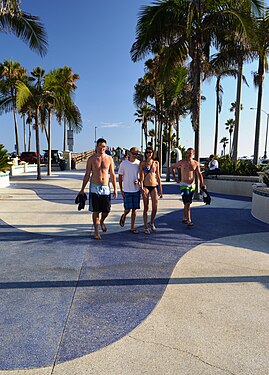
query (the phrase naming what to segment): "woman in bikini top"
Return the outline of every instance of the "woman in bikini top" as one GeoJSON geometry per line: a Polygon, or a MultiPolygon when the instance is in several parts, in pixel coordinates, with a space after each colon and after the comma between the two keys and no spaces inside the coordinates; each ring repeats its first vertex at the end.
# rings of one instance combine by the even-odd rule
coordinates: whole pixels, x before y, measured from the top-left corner
{"type": "Polygon", "coordinates": [[[158,188],[159,186],[160,198],[162,198],[162,186],[159,171],[159,165],[158,161],[154,160],[154,153],[153,148],[147,147],[145,153],[145,160],[141,162],[140,167],[140,174],[142,194],[144,207],[143,217],[144,219],[144,231],[146,234],[150,234],[148,223],[150,226],[152,231],[156,231],[156,228],[154,224],[154,219],[156,215],[157,211],[158,201],[158,188]],[[151,219],[149,224],[148,222],[149,195],[151,198],[152,204],[151,219]]]}

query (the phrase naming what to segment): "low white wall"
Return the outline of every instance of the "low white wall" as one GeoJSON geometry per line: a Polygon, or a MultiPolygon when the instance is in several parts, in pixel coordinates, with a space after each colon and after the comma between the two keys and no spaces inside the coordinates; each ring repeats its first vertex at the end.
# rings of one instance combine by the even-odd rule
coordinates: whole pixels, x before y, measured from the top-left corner
{"type": "Polygon", "coordinates": [[[30,164],[24,163],[26,164],[18,165],[13,165],[11,166],[11,170],[10,172],[11,176],[14,176],[22,174],[28,172],[36,172],[37,170],[37,165],[35,164],[30,164]]]}
{"type": "Polygon", "coordinates": [[[9,172],[0,172],[0,188],[4,188],[9,186],[10,185],[9,178],[9,172]]]}
{"type": "Polygon", "coordinates": [[[242,196],[252,197],[253,185],[259,181],[259,177],[253,176],[232,176],[220,175],[216,177],[215,176],[205,177],[205,183],[209,192],[213,192],[217,193],[242,196]]]}
{"type": "Polygon", "coordinates": [[[252,201],[252,208],[251,212],[254,217],[268,224],[269,224],[269,188],[267,187],[255,187],[253,188],[252,201]]]}

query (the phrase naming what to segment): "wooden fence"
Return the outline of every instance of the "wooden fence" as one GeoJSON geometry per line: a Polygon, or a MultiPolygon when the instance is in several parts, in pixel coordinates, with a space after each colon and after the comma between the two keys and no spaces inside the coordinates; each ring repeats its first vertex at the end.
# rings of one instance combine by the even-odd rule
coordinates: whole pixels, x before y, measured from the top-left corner
{"type": "Polygon", "coordinates": [[[75,164],[79,163],[80,162],[88,159],[88,157],[89,157],[95,153],[95,151],[94,150],[91,150],[83,152],[80,153],[72,154],[72,159],[75,164]]]}

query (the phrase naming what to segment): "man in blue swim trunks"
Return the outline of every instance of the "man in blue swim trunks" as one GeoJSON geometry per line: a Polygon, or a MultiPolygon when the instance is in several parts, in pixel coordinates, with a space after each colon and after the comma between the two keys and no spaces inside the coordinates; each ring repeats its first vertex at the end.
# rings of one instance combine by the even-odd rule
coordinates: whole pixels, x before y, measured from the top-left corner
{"type": "Polygon", "coordinates": [[[110,211],[111,207],[111,194],[109,184],[109,180],[108,173],[110,176],[114,190],[113,195],[116,200],[117,196],[117,192],[116,177],[114,171],[114,163],[112,157],[106,154],[106,140],[102,138],[97,139],[96,153],[88,158],[84,177],[80,194],[83,194],[86,186],[90,178],[89,206],[89,210],[93,212],[92,219],[93,217],[94,233],[94,239],[99,240],[101,239],[98,227],[100,225],[103,232],[107,232],[107,229],[104,222],[110,211]],[[98,217],[101,212],[101,219],[98,217]]]}
{"type": "Polygon", "coordinates": [[[203,178],[202,174],[200,170],[200,165],[197,161],[193,159],[194,155],[194,148],[188,148],[186,152],[186,160],[181,160],[176,163],[172,165],[171,170],[172,170],[172,174],[176,182],[179,183],[180,190],[182,197],[184,208],[182,223],[186,224],[189,226],[193,226],[190,213],[190,207],[195,189],[195,173],[200,181],[201,187],[205,187],[203,178]],[[181,177],[180,182],[175,174],[175,170],[179,168],[181,169],[181,177]]]}
{"type": "Polygon", "coordinates": [[[130,231],[134,234],[138,234],[138,230],[135,228],[136,210],[140,208],[140,193],[139,174],[139,170],[140,162],[137,158],[138,154],[138,148],[133,146],[130,150],[128,159],[124,160],[120,165],[118,174],[120,190],[123,197],[124,203],[124,212],[121,216],[120,221],[120,226],[124,227],[126,217],[131,209],[131,227],[130,231]]]}

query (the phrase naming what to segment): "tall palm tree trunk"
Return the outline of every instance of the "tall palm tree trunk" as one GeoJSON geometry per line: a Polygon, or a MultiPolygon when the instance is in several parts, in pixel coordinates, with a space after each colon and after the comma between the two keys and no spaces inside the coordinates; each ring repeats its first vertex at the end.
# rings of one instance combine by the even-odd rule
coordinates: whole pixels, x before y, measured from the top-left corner
{"type": "Polygon", "coordinates": [[[201,96],[202,76],[201,59],[199,55],[201,47],[199,51],[199,43],[197,43],[195,57],[193,61],[193,97],[192,120],[192,125],[195,132],[195,137],[194,141],[195,157],[197,161],[199,161],[200,155],[200,118],[201,96]]]}
{"type": "Polygon", "coordinates": [[[19,137],[18,126],[18,125],[16,113],[16,108],[14,108],[13,111],[14,124],[15,128],[15,132],[16,148],[16,152],[19,157],[20,155],[19,137]]]}
{"type": "Polygon", "coordinates": [[[236,100],[235,115],[235,125],[234,130],[233,147],[232,158],[233,160],[237,160],[238,156],[238,150],[239,130],[240,111],[241,103],[241,96],[242,86],[243,66],[243,61],[241,58],[241,60],[238,64],[238,71],[237,92],[236,100]]]}
{"type": "Polygon", "coordinates": [[[31,124],[29,124],[28,133],[28,152],[32,151],[31,150],[31,124]]]}
{"type": "MultiPolygon", "coordinates": [[[[195,158],[199,163],[200,155],[200,117],[201,97],[202,75],[202,70],[200,61],[202,61],[199,55],[199,42],[197,46],[196,57],[194,60],[194,72],[193,76],[194,80],[193,86],[193,90],[194,98],[193,96],[194,103],[192,113],[192,125],[195,131],[194,145],[195,153],[195,158]]],[[[196,186],[194,194],[195,199],[198,199],[199,195],[200,187],[200,182],[196,176],[195,178],[196,186]]]]}
{"type": "Polygon", "coordinates": [[[67,131],[66,121],[64,118],[64,128],[63,143],[63,151],[66,151],[67,145],[66,137],[67,131]]]}
{"type": "Polygon", "coordinates": [[[143,126],[145,141],[145,147],[147,147],[147,120],[144,120],[143,126]]]}
{"type": "Polygon", "coordinates": [[[47,175],[50,176],[51,174],[51,167],[52,163],[51,156],[51,148],[52,150],[51,143],[51,112],[49,109],[48,118],[48,164],[47,175]]]}
{"type": "Polygon", "coordinates": [[[35,119],[35,123],[36,139],[36,143],[37,161],[37,180],[41,180],[41,173],[40,156],[40,147],[39,130],[39,111],[40,110],[36,109],[35,119]]]}
{"type": "Polygon", "coordinates": [[[25,115],[22,116],[23,120],[23,132],[24,148],[24,152],[26,152],[26,128],[25,119],[25,115]]]}
{"type": "Polygon", "coordinates": [[[158,123],[156,115],[154,121],[155,125],[154,123],[155,127],[155,132],[154,143],[154,147],[155,151],[157,149],[157,145],[158,131],[158,123]]]}
{"type": "Polygon", "coordinates": [[[260,128],[261,118],[262,102],[263,88],[264,68],[264,62],[263,58],[259,58],[259,63],[258,76],[260,77],[258,89],[257,107],[256,120],[255,136],[254,147],[254,154],[253,163],[256,164],[258,163],[259,151],[260,128]]]}
{"type": "Polygon", "coordinates": [[[144,134],[143,129],[143,125],[142,123],[141,130],[141,153],[143,153],[143,143],[144,135],[143,132],[144,134]]]}
{"type": "Polygon", "coordinates": [[[180,120],[178,116],[176,119],[176,147],[179,147],[180,143],[180,120]]]}
{"type": "Polygon", "coordinates": [[[215,131],[214,148],[214,155],[217,155],[217,151],[218,137],[219,119],[219,111],[220,103],[219,94],[220,88],[219,90],[220,82],[220,77],[218,77],[216,85],[216,89],[217,93],[216,98],[216,106],[215,123],[215,131]]]}
{"type": "Polygon", "coordinates": [[[162,165],[163,161],[162,154],[163,147],[162,146],[163,140],[162,127],[162,123],[159,119],[158,122],[158,129],[159,127],[158,141],[159,145],[158,152],[159,165],[160,171],[160,177],[162,174],[162,165]]]}
{"type": "Polygon", "coordinates": [[[168,128],[168,141],[167,158],[167,166],[166,177],[166,181],[169,182],[170,180],[170,176],[171,158],[171,147],[172,131],[172,127],[171,123],[169,123],[168,128]]]}

